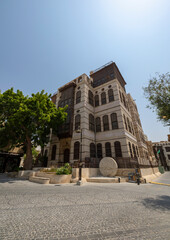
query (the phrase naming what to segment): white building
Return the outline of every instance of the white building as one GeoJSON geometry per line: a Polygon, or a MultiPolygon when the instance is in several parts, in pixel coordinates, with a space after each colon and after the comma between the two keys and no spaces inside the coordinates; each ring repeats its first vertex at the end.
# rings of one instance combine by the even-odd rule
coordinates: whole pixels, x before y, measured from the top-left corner
{"type": "Polygon", "coordinates": [[[48,146],[48,166],[54,166],[60,163],[68,162],[73,163],[77,162],[80,158],[80,154],[83,162],[90,166],[97,166],[101,158],[107,156],[112,156],[117,162],[119,167],[128,167],[137,166],[138,162],[141,165],[150,166],[147,148],[143,131],[141,124],[139,115],[135,101],[132,99],[131,95],[126,93],[125,87],[126,83],[115,63],[111,62],[94,71],[90,72],[90,77],[84,74],[69,82],[65,85],[58,89],[57,93],[53,95],[52,100],[56,105],[56,107],[63,107],[68,104],[68,116],[65,124],[61,126],[58,133],[58,137],[52,136],[51,142],[48,146]]]}

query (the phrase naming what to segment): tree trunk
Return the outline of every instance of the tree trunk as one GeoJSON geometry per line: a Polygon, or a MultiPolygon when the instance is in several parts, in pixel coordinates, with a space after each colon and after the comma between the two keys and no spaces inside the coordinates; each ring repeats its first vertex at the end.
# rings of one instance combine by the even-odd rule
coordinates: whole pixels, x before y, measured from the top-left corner
{"type": "Polygon", "coordinates": [[[27,170],[31,170],[32,168],[32,147],[31,140],[27,135],[26,140],[27,140],[26,143],[26,159],[24,161],[24,169],[27,170]]]}
{"type": "Polygon", "coordinates": [[[43,158],[44,154],[44,146],[41,146],[41,155],[43,158]]]}

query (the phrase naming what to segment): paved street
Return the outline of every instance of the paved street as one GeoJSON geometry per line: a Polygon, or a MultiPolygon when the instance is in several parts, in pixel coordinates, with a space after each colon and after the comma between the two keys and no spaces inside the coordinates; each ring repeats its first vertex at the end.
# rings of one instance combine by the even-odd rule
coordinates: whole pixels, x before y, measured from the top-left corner
{"type": "MultiPolygon", "coordinates": [[[[3,175],[0,175],[0,240],[6,239],[16,239],[20,240],[29,239],[64,239],[73,240],[83,239],[81,240],[90,239],[137,240],[148,240],[153,239],[170,240],[170,187],[161,185],[147,184],[137,185],[132,183],[110,184],[102,184],[86,183],[80,187],[73,184],[57,185],[42,185],[25,181],[7,178],[3,175]]],[[[170,173],[165,173],[162,179],[170,179],[170,173]]]]}

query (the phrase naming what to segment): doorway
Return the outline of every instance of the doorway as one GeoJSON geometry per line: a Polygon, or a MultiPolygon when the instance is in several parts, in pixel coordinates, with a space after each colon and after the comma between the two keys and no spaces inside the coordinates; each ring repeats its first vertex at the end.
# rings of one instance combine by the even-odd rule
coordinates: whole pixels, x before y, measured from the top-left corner
{"type": "Polygon", "coordinates": [[[64,150],[64,163],[68,163],[70,158],[70,150],[68,148],[64,150]]]}

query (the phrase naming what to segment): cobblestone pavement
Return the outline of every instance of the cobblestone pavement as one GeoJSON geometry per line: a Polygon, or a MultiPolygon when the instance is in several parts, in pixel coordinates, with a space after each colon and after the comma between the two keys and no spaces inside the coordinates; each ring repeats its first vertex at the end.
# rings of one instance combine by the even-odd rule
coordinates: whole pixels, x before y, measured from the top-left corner
{"type": "Polygon", "coordinates": [[[170,187],[166,186],[149,184],[142,184],[139,186],[133,183],[110,184],[86,183],[81,186],[77,186],[73,184],[57,185],[42,185],[25,181],[7,178],[3,175],[0,175],[0,240],[8,239],[29,240],[33,239],[40,240],[46,239],[79,240],[98,239],[102,240],[106,239],[111,240],[170,240],[170,187]]]}

